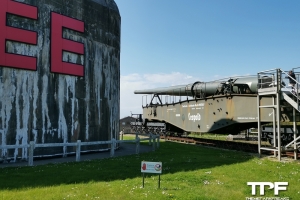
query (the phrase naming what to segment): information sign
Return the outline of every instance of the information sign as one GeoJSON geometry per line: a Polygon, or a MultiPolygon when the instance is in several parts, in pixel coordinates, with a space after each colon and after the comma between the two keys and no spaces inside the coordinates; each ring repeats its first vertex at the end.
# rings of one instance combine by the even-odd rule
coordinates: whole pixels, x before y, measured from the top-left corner
{"type": "Polygon", "coordinates": [[[141,171],[143,174],[143,189],[144,187],[144,183],[145,173],[150,173],[159,174],[158,183],[158,188],[160,188],[160,175],[162,172],[162,162],[152,162],[142,161],[141,164],[141,171]]]}
{"type": "Polygon", "coordinates": [[[141,172],[144,173],[152,173],[161,174],[162,172],[162,162],[152,162],[142,161],[141,164],[141,172]]]}

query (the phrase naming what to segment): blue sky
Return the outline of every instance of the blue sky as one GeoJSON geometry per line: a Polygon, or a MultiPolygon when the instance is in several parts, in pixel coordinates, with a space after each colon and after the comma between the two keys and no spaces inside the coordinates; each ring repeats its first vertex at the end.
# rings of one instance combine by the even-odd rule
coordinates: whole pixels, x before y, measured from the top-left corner
{"type": "Polygon", "coordinates": [[[209,81],[235,75],[255,75],[260,71],[277,68],[288,70],[295,67],[300,67],[300,0],[170,0],[116,0],[121,16],[121,118],[130,115],[130,111],[134,113],[141,113],[141,96],[133,94],[133,90],[152,88],[191,83],[195,81],[209,81]]]}

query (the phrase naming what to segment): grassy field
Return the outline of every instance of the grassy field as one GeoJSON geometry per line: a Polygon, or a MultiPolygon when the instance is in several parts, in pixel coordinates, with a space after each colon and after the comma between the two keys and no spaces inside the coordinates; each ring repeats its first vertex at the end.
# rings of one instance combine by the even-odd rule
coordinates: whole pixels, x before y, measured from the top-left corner
{"type": "Polygon", "coordinates": [[[184,144],[167,142],[161,142],[159,151],[151,152],[142,154],[76,163],[52,164],[42,166],[26,167],[16,167],[2,168],[0,175],[0,199],[7,200],[11,199],[14,200],[51,199],[55,200],[60,199],[118,199],[122,200],[149,199],[192,199],[196,200],[213,199],[221,200],[226,199],[245,199],[248,197],[276,197],[272,190],[266,189],[265,196],[251,196],[251,187],[247,186],[247,182],[252,181],[275,182],[289,182],[288,191],[280,191],[278,198],[289,197],[289,199],[300,199],[300,166],[299,161],[284,162],[280,162],[266,158],[261,159],[245,153],[233,151],[229,151],[184,144]],[[163,165],[163,172],[161,176],[161,188],[158,190],[158,175],[150,174],[146,174],[145,183],[145,187],[142,189],[142,176],[140,168],[142,160],[151,161],[161,161],[163,165]]]}

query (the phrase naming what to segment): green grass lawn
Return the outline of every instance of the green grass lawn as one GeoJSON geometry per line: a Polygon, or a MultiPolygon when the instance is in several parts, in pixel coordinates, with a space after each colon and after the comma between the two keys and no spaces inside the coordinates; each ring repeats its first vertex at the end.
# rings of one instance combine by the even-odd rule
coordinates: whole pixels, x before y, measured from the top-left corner
{"type": "MultiPolygon", "coordinates": [[[[280,192],[279,197],[289,197],[289,199],[300,199],[300,166],[299,161],[281,162],[265,158],[261,159],[245,153],[233,151],[222,150],[178,143],[166,142],[161,142],[159,150],[152,152],[136,155],[81,162],[77,162],[29,167],[17,167],[1,168],[0,179],[0,200],[16,200],[51,199],[55,200],[60,199],[105,199],[109,200],[114,199],[126,200],[145,199],[222,199],[246,199],[246,197],[252,197],[251,192],[251,187],[247,186],[247,182],[253,181],[274,182],[289,182],[288,190],[280,192]],[[142,189],[142,176],[140,167],[143,160],[150,161],[161,161],[163,165],[163,172],[161,176],[161,188],[158,190],[158,175],[152,174],[146,174],[145,183],[145,187],[142,189]]],[[[276,197],[272,190],[266,190],[265,197],[276,197]]],[[[261,197],[259,194],[255,197],[261,197]]],[[[146,141],[143,145],[147,145],[146,141]]]]}

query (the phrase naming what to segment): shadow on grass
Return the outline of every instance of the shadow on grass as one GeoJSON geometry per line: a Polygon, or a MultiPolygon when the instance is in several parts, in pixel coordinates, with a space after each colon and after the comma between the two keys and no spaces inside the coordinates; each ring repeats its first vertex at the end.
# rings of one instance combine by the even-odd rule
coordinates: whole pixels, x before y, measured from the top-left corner
{"type": "Polygon", "coordinates": [[[172,174],[177,172],[188,171],[211,168],[224,165],[230,165],[247,161],[253,157],[243,152],[230,151],[185,144],[168,142],[161,142],[160,147],[157,151],[144,153],[137,155],[132,155],[79,162],[72,162],[56,164],[39,165],[32,167],[9,167],[0,169],[1,170],[0,177],[0,190],[4,189],[9,190],[27,188],[54,186],[65,184],[73,184],[93,182],[106,182],[118,180],[133,179],[131,178],[142,177],[141,170],[141,161],[161,161],[163,165],[163,169],[162,174],[172,174]]]}

